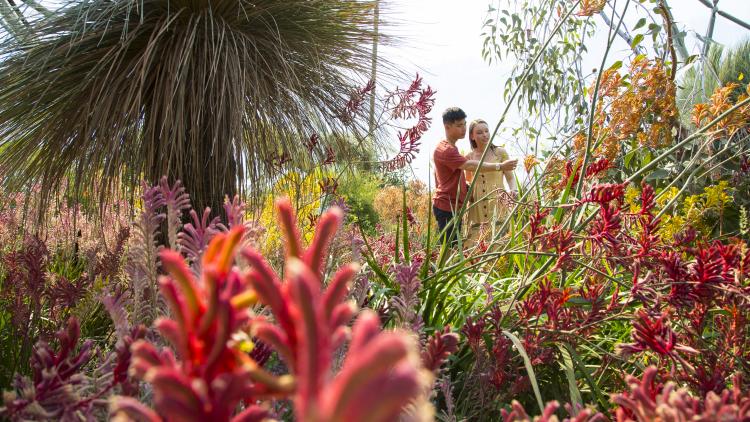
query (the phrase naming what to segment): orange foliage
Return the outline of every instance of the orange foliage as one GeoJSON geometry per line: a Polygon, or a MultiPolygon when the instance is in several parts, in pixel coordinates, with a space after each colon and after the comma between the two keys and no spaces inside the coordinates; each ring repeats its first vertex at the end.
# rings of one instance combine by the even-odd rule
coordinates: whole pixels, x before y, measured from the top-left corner
{"type": "MultiPolygon", "coordinates": [[[[599,99],[597,103],[592,130],[593,141],[599,145],[593,152],[595,156],[613,161],[619,153],[622,143],[634,139],[642,146],[656,148],[668,146],[673,142],[673,129],[677,114],[675,99],[676,87],[663,63],[659,60],[651,60],[639,55],[631,64],[629,70],[630,80],[626,81],[616,69],[609,69],[603,72],[598,91],[599,99]]],[[[580,152],[586,147],[586,136],[582,133],[574,137],[574,148],[580,152]]]]}
{"type": "Polygon", "coordinates": [[[530,154],[531,155],[527,155],[524,159],[524,167],[527,173],[530,173],[533,168],[538,164],[540,163],[539,159],[535,156],[530,154]]]}
{"type": "Polygon", "coordinates": [[[598,13],[602,11],[606,3],[606,0],[582,0],[581,5],[581,10],[575,15],[582,16],[591,16],[598,13]]]}
{"type": "MultiPolygon", "coordinates": [[[[402,187],[398,186],[388,186],[381,189],[376,195],[374,201],[374,207],[382,223],[394,224],[400,221],[403,205],[403,198],[402,187]]],[[[431,207],[426,186],[422,181],[414,180],[407,185],[406,196],[406,206],[411,215],[419,226],[425,225],[429,216],[431,215],[431,207]]]]}
{"type": "MultiPolygon", "coordinates": [[[[730,83],[725,86],[718,88],[712,95],[708,102],[695,105],[692,113],[691,120],[698,128],[712,121],[734,106],[732,99],[732,95],[737,89],[739,85],[735,83],[730,83]]],[[[726,138],[730,138],[736,134],[740,129],[750,126],[750,105],[745,105],[726,116],[720,121],[716,125],[710,134],[713,139],[726,138]]],[[[750,85],[749,84],[746,92],[738,95],[735,104],[747,99],[750,92],[750,85]]]]}

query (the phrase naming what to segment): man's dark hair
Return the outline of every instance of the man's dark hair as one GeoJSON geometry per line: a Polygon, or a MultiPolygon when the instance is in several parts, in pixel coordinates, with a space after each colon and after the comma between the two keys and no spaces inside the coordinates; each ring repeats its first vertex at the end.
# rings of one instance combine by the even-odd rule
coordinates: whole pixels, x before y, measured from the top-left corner
{"type": "Polygon", "coordinates": [[[461,109],[457,107],[450,107],[445,110],[442,115],[443,124],[450,124],[463,119],[467,117],[465,112],[461,109]]]}

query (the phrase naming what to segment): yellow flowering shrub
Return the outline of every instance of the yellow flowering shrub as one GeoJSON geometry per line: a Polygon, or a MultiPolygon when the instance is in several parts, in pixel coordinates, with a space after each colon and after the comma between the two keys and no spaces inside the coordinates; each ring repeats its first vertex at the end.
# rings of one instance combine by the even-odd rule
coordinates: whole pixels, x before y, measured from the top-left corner
{"type": "Polygon", "coordinates": [[[265,197],[260,214],[260,224],[266,228],[265,240],[262,244],[261,251],[267,255],[275,255],[282,250],[282,236],[277,226],[274,205],[276,198],[284,196],[290,198],[292,204],[295,209],[302,237],[305,242],[309,243],[314,233],[314,227],[321,210],[321,202],[324,196],[323,181],[331,176],[329,172],[318,170],[307,174],[303,174],[293,171],[284,175],[278,180],[269,194],[265,197]]]}
{"type": "Polygon", "coordinates": [[[640,195],[641,195],[640,191],[635,185],[631,184],[627,186],[624,197],[625,204],[628,206],[630,213],[638,213],[641,209],[640,195]]]}
{"type": "Polygon", "coordinates": [[[730,194],[732,191],[727,180],[722,180],[716,185],[707,186],[704,190],[703,194],[706,208],[716,208],[723,209],[731,202],[732,198],[730,194]]]}
{"type": "MultiPolygon", "coordinates": [[[[664,213],[660,227],[661,236],[666,240],[672,239],[674,235],[684,230],[685,226],[691,226],[704,236],[708,236],[713,228],[712,222],[715,217],[720,215],[732,200],[733,189],[729,185],[729,181],[721,181],[717,184],[705,187],[703,193],[687,196],[677,208],[675,214],[664,213]]],[[[662,209],[676,196],[679,191],[675,186],[662,192],[660,197],[656,200],[658,208],[662,209]]]]}

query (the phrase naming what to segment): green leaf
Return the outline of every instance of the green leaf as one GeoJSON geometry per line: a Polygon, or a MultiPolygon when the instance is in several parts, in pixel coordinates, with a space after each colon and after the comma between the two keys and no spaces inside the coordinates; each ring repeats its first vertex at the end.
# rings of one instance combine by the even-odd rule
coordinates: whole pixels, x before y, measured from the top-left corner
{"type": "Polygon", "coordinates": [[[396,224],[395,243],[395,253],[394,260],[396,264],[400,264],[400,244],[399,246],[400,240],[400,229],[401,225],[400,224],[396,224]]]}
{"type": "Polygon", "coordinates": [[[633,32],[634,31],[642,27],[646,24],[646,18],[641,18],[636,24],[633,28],[633,32]]]}
{"type": "Polygon", "coordinates": [[[536,379],[532,364],[521,342],[515,335],[508,331],[503,330],[503,334],[510,339],[523,358],[525,367],[529,377],[541,413],[544,413],[544,403],[536,379]]]}
{"type": "Polygon", "coordinates": [[[624,156],[623,161],[624,159],[624,164],[626,168],[629,167],[631,162],[636,155],[638,149],[633,149],[624,156]]]}
{"type": "Polygon", "coordinates": [[[563,360],[561,364],[565,372],[568,383],[571,403],[575,409],[582,405],[583,402],[580,391],[577,386],[573,364],[572,357],[564,344],[559,344],[558,347],[561,352],[563,360]]]}
{"type": "Polygon", "coordinates": [[[402,229],[403,243],[404,261],[407,265],[411,262],[410,257],[410,252],[408,224],[407,212],[406,191],[406,186],[403,186],[402,193],[402,229]]]}
{"type": "Polygon", "coordinates": [[[643,34],[637,34],[634,38],[631,43],[631,48],[635,49],[642,41],[644,37],[643,34]]]}
{"type": "Polygon", "coordinates": [[[605,400],[604,395],[601,390],[597,384],[593,379],[589,373],[585,365],[581,361],[574,348],[572,348],[568,343],[563,343],[573,361],[583,375],[592,392],[595,396],[601,408],[606,410],[609,406],[607,400],[605,400]]]}
{"type": "Polygon", "coordinates": [[[657,169],[648,175],[645,179],[647,181],[657,180],[661,180],[667,178],[670,174],[670,172],[664,169],[657,169]]]}
{"type": "MultiPolygon", "coordinates": [[[[425,255],[423,256],[430,257],[432,254],[432,221],[433,219],[431,213],[428,216],[426,237],[424,245],[425,255]]],[[[425,259],[422,266],[420,270],[420,278],[425,279],[429,272],[429,268],[430,259],[425,259]]],[[[428,203],[431,204],[432,202],[432,194],[431,190],[428,190],[428,203]]]]}

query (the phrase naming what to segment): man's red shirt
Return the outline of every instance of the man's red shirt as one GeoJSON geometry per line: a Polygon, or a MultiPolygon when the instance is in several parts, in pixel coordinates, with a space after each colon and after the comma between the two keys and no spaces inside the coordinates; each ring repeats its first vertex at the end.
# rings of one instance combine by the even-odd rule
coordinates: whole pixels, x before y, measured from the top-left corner
{"type": "Polygon", "coordinates": [[[436,187],[436,191],[433,200],[433,205],[437,208],[446,211],[453,211],[456,206],[460,208],[464,202],[468,188],[465,178],[464,172],[460,167],[468,160],[460,154],[456,146],[443,139],[437,146],[433,155],[433,159],[435,167],[436,187]]]}

